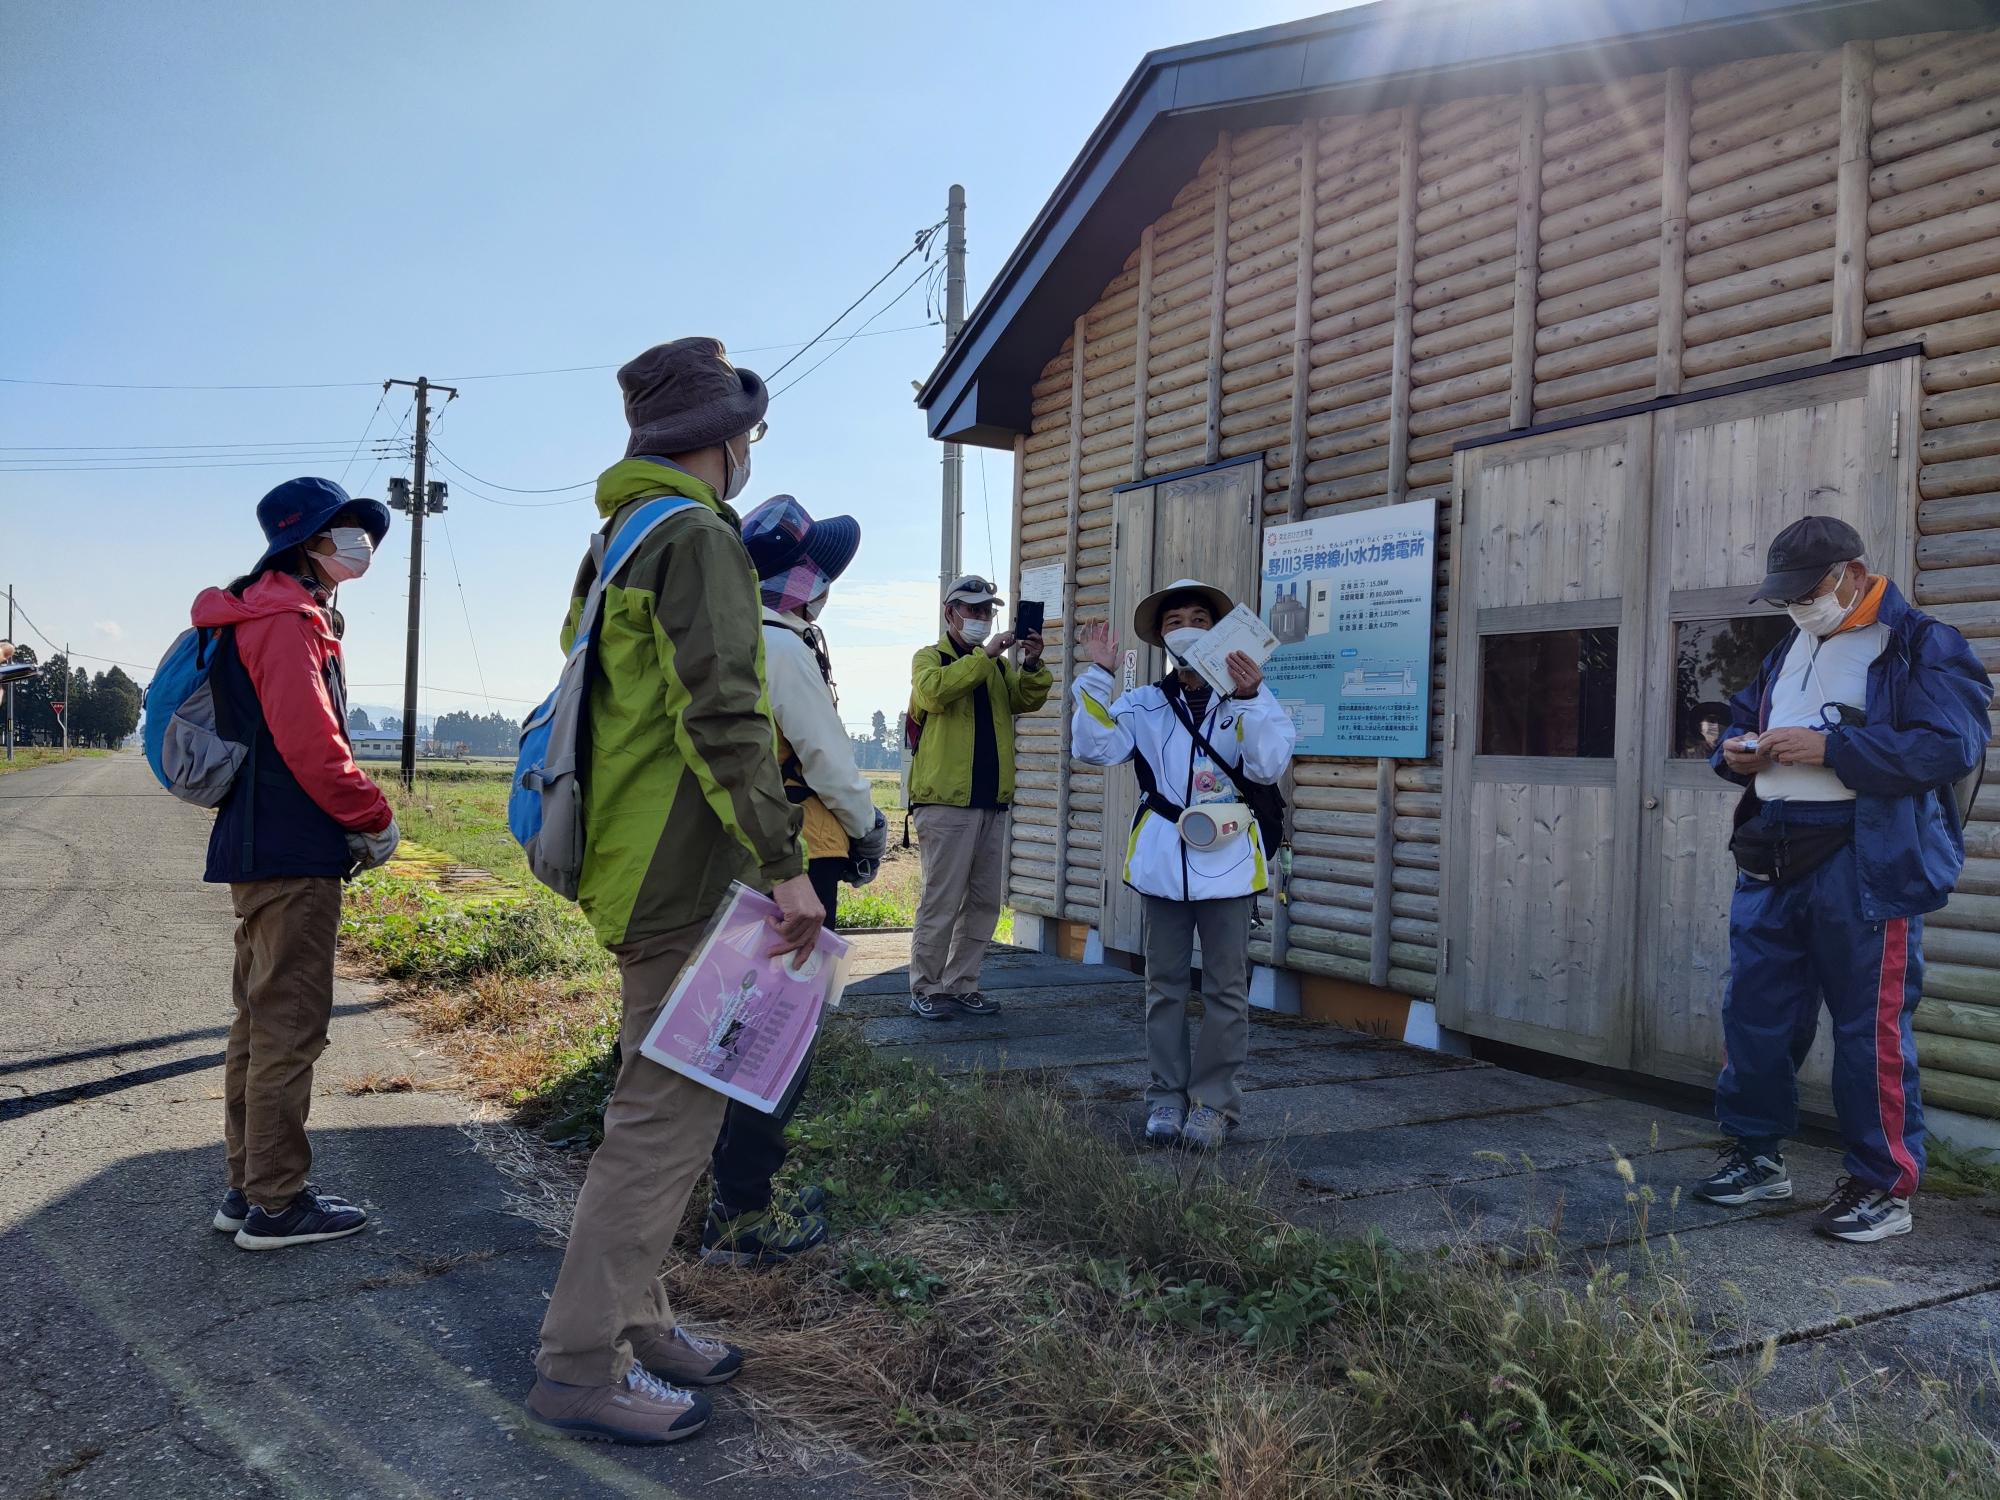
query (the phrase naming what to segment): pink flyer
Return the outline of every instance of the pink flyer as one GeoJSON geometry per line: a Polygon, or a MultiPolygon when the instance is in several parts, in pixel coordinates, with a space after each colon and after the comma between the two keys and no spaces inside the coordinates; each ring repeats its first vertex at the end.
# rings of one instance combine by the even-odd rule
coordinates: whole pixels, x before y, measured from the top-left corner
{"type": "Polygon", "coordinates": [[[679,979],[641,1050],[644,1056],[763,1112],[775,1112],[807,1056],[825,1007],[837,1005],[845,984],[850,944],[824,928],[805,959],[783,960],[766,956],[775,938],[776,902],[738,883],[679,979]]]}

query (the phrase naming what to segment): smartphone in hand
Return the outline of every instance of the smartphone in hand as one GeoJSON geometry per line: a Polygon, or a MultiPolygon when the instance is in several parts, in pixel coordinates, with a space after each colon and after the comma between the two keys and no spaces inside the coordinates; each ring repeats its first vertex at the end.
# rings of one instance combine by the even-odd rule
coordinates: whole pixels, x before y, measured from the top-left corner
{"type": "Polygon", "coordinates": [[[1021,600],[1015,611],[1014,632],[1017,638],[1043,635],[1045,621],[1045,605],[1043,601],[1021,600]]]}

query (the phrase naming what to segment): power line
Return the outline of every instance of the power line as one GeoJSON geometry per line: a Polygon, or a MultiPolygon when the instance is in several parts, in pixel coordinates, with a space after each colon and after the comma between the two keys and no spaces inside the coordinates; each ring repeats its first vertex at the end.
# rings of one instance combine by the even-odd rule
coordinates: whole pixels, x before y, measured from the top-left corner
{"type": "MultiPolygon", "coordinates": [[[[71,381],[0,376],[0,384],[63,389],[158,391],[232,391],[358,389],[375,387],[379,382],[372,380],[319,382],[248,383],[154,383],[71,381]]],[[[609,363],[445,376],[439,380],[452,382],[520,378],[570,373],[597,372],[619,368],[625,361],[609,363]]],[[[740,348],[733,353],[743,354],[792,349],[802,352],[818,342],[833,325],[804,343],[793,341],[740,348]]],[[[877,331],[876,336],[916,331],[937,325],[933,322],[877,331]]],[[[923,234],[934,234],[935,226],[923,234]]]]}
{"type": "Polygon", "coordinates": [[[478,484],[519,494],[553,494],[594,485],[595,480],[589,480],[567,485],[543,488],[522,488],[499,483],[473,473],[434,445],[434,450],[439,458],[458,473],[478,484]]]}
{"type": "Polygon", "coordinates": [[[363,431],[341,472],[338,483],[344,484],[363,443],[365,442],[384,403],[391,387],[385,382],[363,431]]]}
{"type": "Polygon", "coordinates": [[[894,297],[880,308],[852,334],[846,335],[813,364],[782,386],[772,390],[770,399],[774,401],[781,395],[793,388],[838,354],[867,328],[869,324],[895,306],[931,273],[926,268],[894,297]]]}
{"type": "Polygon", "coordinates": [[[492,711],[492,699],[486,696],[483,672],[477,650],[476,637],[470,617],[469,606],[464,590],[446,515],[442,510],[439,514],[446,542],[448,556],[451,562],[468,632],[468,641],[472,654],[476,672],[481,683],[481,695],[486,698],[488,710],[492,711]]]}
{"type": "MultiPolygon", "coordinates": [[[[34,467],[0,468],[0,475],[50,473],[66,474],[100,472],[151,472],[183,469],[188,470],[272,467],[288,468],[319,461],[311,456],[291,455],[272,459],[220,462],[186,462],[83,465],[72,467],[34,467]]],[[[326,461],[339,456],[337,452],[326,456],[326,461]]]]}
{"type": "Polygon", "coordinates": [[[593,492],[574,494],[562,499],[535,501],[519,501],[502,499],[485,494],[471,485],[460,480],[454,482],[454,494],[468,495],[487,503],[506,508],[550,508],[590,502],[596,498],[593,492]]]}
{"type": "Polygon", "coordinates": [[[132,667],[136,670],[151,672],[154,664],[140,663],[105,657],[85,652],[66,651],[52,640],[28,614],[16,594],[14,601],[14,609],[51,651],[68,659],[75,658],[104,662],[113,665],[132,667]]]}
{"type": "Polygon", "coordinates": [[[831,331],[880,287],[912,255],[926,250],[931,239],[946,223],[942,220],[916,234],[910,247],[862,294],[851,303],[831,322],[768,376],[767,381],[774,379],[831,331]]]}
{"type": "Polygon", "coordinates": [[[92,452],[150,451],[168,452],[187,449],[279,449],[337,447],[345,446],[346,439],[324,440],[273,440],[245,443],[216,441],[203,443],[179,444],[77,445],[34,445],[0,446],[0,452],[92,452]]]}
{"type": "MultiPolygon", "coordinates": [[[[421,684],[422,691],[427,693],[438,692],[470,698],[486,698],[503,702],[532,705],[540,701],[514,698],[504,695],[492,695],[480,691],[459,689],[435,685],[426,682],[421,684]]],[[[351,690],[374,690],[401,689],[402,683],[387,683],[383,684],[348,684],[351,690]]]]}

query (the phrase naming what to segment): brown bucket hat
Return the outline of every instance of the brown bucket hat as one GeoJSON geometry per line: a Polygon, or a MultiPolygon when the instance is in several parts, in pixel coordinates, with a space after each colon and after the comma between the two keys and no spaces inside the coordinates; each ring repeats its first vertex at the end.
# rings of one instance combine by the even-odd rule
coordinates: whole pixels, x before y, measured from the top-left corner
{"type": "Polygon", "coordinates": [[[753,372],[732,365],[720,340],[691,336],[652,347],[617,371],[631,434],[626,456],[673,456],[723,444],[757,427],[764,417],[770,400],[764,381],[753,372]]]}

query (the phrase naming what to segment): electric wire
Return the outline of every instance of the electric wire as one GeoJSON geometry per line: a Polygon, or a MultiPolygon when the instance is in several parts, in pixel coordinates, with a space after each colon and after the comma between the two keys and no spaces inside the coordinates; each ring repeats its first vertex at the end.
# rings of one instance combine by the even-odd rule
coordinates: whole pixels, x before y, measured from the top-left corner
{"type": "Polygon", "coordinates": [[[767,383],[775,378],[834,329],[894,274],[897,269],[913,255],[921,251],[927,252],[930,243],[938,231],[945,226],[946,220],[941,220],[916,234],[910,247],[862,294],[851,303],[831,322],[768,376],[767,383]]]}
{"type": "Polygon", "coordinates": [[[778,397],[792,389],[838,354],[877,318],[891,309],[912,291],[929,273],[927,268],[908,284],[893,298],[880,308],[853,333],[843,337],[817,361],[782,386],[771,389],[770,398],[774,403],[778,397]]]}
{"type": "Polygon", "coordinates": [[[448,521],[444,512],[440,512],[439,517],[446,543],[448,557],[451,563],[468,633],[468,638],[476,673],[481,684],[481,694],[486,700],[488,712],[493,712],[492,699],[484,693],[486,686],[477,648],[476,637],[470,617],[469,606],[456,557],[448,521]]]}
{"type": "Polygon", "coordinates": [[[436,457],[458,473],[478,484],[519,494],[555,494],[594,485],[595,479],[560,486],[541,488],[523,488],[504,484],[485,478],[470,471],[433,444],[432,450],[436,457]]]}

